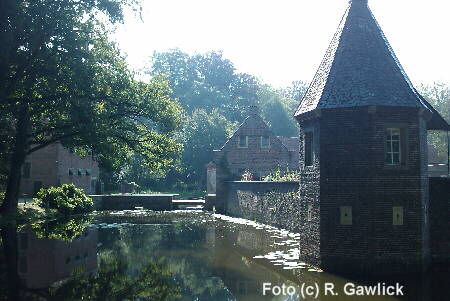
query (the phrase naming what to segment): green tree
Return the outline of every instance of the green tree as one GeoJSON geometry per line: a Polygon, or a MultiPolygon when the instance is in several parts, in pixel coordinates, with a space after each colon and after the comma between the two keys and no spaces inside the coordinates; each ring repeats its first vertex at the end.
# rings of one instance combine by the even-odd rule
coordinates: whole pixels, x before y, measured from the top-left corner
{"type": "Polygon", "coordinates": [[[209,110],[216,109],[230,121],[239,121],[245,118],[249,106],[256,104],[259,87],[259,81],[254,77],[248,74],[242,73],[237,73],[232,62],[224,58],[221,51],[214,51],[203,54],[199,54],[191,56],[178,49],[174,49],[166,52],[156,53],[153,56],[152,65],[149,71],[150,75],[157,75],[164,74],[167,78],[173,91],[172,96],[179,99],[181,104],[188,114],[192,114],[197,109],[209,110]]]}
{"type": "Polygon", "coordinates": [[[264,85],[258,94],[262,118],[266,121],[275,135],[284,136],[294,136],[298,135],[297,123],[293,117],[294,112],[289,107],[289,99],[286,98],[280,95],[278,91],[267,85],[264,85]]]}
{"type": "Polygon", "coordinates": [[[7,166],[6,194],[1,208],[2,212],[12,212],[16,208],[22,165],[27,155],[59,140],[65,146],[76,147],[81,150],[92,150],[103,166],[118,167],[134,152],[142,154],[147,168],[157,171],[169,163],[173,154],[179,151],[179,145],[171,138],[181,119],[181,109],[171,97],[168,82],[156,76],[148,83],[136,81],[133,74],[128,68],[116,45],[109,40],[107,27],[113,23],[122,21],[122,7],[126,4],[138,9],[133,0],[56,0],[16,1],[8,0],[2,2],[0,9],[1,40],[2,48],[0,55],[0,114],[8,126],[6,133],[1,133],[2,144],[9,141],[11,146],[1,146],[3,164],[7,166]]]}
{"type": "Polygon", "coordinates": [[[200,109],[196,109],[188,119],[182,133],[182,139],[184,146],[182,157],[183,171],[183,178],[190,182],[204,183],[206,178],[206,164],[213,159],[213,150],[220,148],[231,134],[232,129],[236,127],[236,124],[230,122],[215,109],[208,113],[207,111],[200,109]]]}
{"type": "MultiPolygon", "coordinates": [[[[435,82],[431,84],[422,84],[418,86],[418,89],[421,94],[441,115],[450,124],[450,86],[442,82],[435,82]]],[[[430,163],[447,163],[449,159],[448,144],[449,143],[447,133],[440,131],[429,131],[428,134],[429,151],[428,156],[430,163]]]]}

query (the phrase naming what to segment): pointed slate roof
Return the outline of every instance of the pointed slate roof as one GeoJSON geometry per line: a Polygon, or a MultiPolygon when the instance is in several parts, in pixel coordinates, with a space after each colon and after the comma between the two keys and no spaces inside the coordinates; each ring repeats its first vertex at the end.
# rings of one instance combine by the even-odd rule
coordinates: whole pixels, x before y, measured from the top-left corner
{"type": "Polygon", "coordinates": [[[410,80],[398,60],[367,4],[367,0],[352,0],[349,5],[314,78],[310,86],[302,100],[295,114],[297,116],[315,109],[363,106],[373,105],[388,106],[423,107],[429,109],[415,90],[410,80]]]}

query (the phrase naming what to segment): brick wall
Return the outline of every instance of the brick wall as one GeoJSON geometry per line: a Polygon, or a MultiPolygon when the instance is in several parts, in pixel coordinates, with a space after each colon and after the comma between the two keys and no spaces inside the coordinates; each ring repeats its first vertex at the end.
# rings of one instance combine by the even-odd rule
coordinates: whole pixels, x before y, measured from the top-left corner
{"type": "Polygon", "coordinates": [[[57,164],[58,172],[57,177],[60,184],[72,183],[78,187],[84,189],[86,193],[95,193],[95,182],[93,183],[92,181],[98,181],[99,177],[99,170],[98,163],[93,159],[91,155],[87,155],[86,157],[82,157],[69,151],[68,149],[63,147],[62,145],[58,144],[58,166],[57,164]],[[74,172],[73,175],[69,175],[69,169],[73,169],[74,172]],[[88,170],[91,174],[86,174],[88,170]],[[82,171],[80,176],[79,171],[82,171]]]}
{"type": "Polygon", "coordinates": [[[42,185],[42,187],[47,187],[54,186],[58,185],[57,178],[57,167],[56,169],[57,160],[58,144],[54,144],[46,147],[33,153],[27,157],[25,164],[30,163],[30,173],[28,178],[25,174],[22,177],[20,187],[20,195],[23,196],[30,197],[34,196],[35,192],[35,188],[38,188],[40,182],[42,185]]]}
{"type": "Polygon", "coordinates": [[[402,271],[406,267],[414,268],[421,264],[428,251],[426,238],[427,228],[425,218],[427,177],[424,171],[426,167],[426,152],[423,151],[424,135],[424,125],[420,120],[417,108],[369,108],[358,108],[323,110],[320,117],[314,120],[300,121],[300,162],[301,180],[300,189],[303,235],[301,250],[301,255],[309,261],[320,265],[330,271],[359,271],[384,272],[382,269],[402,271]],[[388,167],[384,165],[385,129],[387,125],[405,125],[407,146],[405,166],[395,167],[388,167]],[[303,132],[313,129],[315,142],[315,162],[313,167],[302,167],[304,162],[303,145],[303,132]],[[404,226],[393,226],[393,206],[400,206],[404,208],[404,226]],[[352,225],[342,225],[340,219],[341,206],[350,206],[352,211],[352,225]],[[312,214],[309,222],[307,214],[309,208],[312,214]]]}
{"type": "Polygon", "coordinates": [[[436,264],[445,263],[450,263],[450,184],[450,178],[430,178],[430,240],[431,252],[433,260],[436,264]]]}

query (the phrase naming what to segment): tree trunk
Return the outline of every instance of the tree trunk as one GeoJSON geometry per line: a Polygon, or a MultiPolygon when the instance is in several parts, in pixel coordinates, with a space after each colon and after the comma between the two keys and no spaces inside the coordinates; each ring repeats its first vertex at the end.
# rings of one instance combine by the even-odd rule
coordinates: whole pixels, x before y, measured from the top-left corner
{"type": "Polygon", "coordinates": [[[29,121],[28,109],[24,109],[18,121],[15,139],[15,144],[13,150],[9,172],[5,196],[2,206],[0,208],[0,212],[3,214],[8,214],[16,212],[18,204],[19,190],[20,186],[22,166],[26,158],[28,147],[28,138],[27,136],[29,121]]]}
{"type": "Polygon", "coordinates": [[[7,224],[4,228],[0,230],[1,236],[3,243],[3,250],[5,261],[6,269],[8,293],[8,300],[19,300],[20,280],[18,273],[18,252],[17,229],[17,225],[13,224],[7,224]]]}

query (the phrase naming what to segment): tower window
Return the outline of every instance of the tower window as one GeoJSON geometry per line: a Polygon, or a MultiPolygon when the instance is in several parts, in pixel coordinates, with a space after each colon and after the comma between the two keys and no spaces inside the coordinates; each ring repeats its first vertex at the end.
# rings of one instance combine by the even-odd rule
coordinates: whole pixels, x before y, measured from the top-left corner
{"type": "Polygon", "coordinates": [[[270,137],[268,136],[262,136],[260,137],[261,141],[261,148],[270,148],[270,137]]]}
{"type": "Polygon", "coordinates": [[[248,148],[248,136],[239,136],[238,144],[238,148],[248,148]]]}
{"type": "Polygon", "coordinates": [[[305,132],[304,140],[305,158],[305,166],[312,166],[313,164],[313,132],[305,132]]]}
{"type": "Polygon", "coordinates": [[[403,220],[404,212],[403,207],[399,206],[395,206],[394,208],[393,206],[393,225],[398,225],[396,226],[403,225],[403,220]]]}
{"type": "Polygon", "coordinates": [[[401,147],[401,132],[400,128],[387,128],[386,131],[386,146],[385,161],[386,165],[400,165],[402,161],[401,147]]]}
{"type": "Polygon", "coordinates": [[[312,209],[313,211],[312,205],[308,205],[307,215],[307,219],[309,222],[312,221],[312,209]]]}
{"type": "Polygon", "coordinates": [[[352,207],[350,206],[341,206],[340,209],[340,224],[343,225],[352,225],[352,207]]]}

